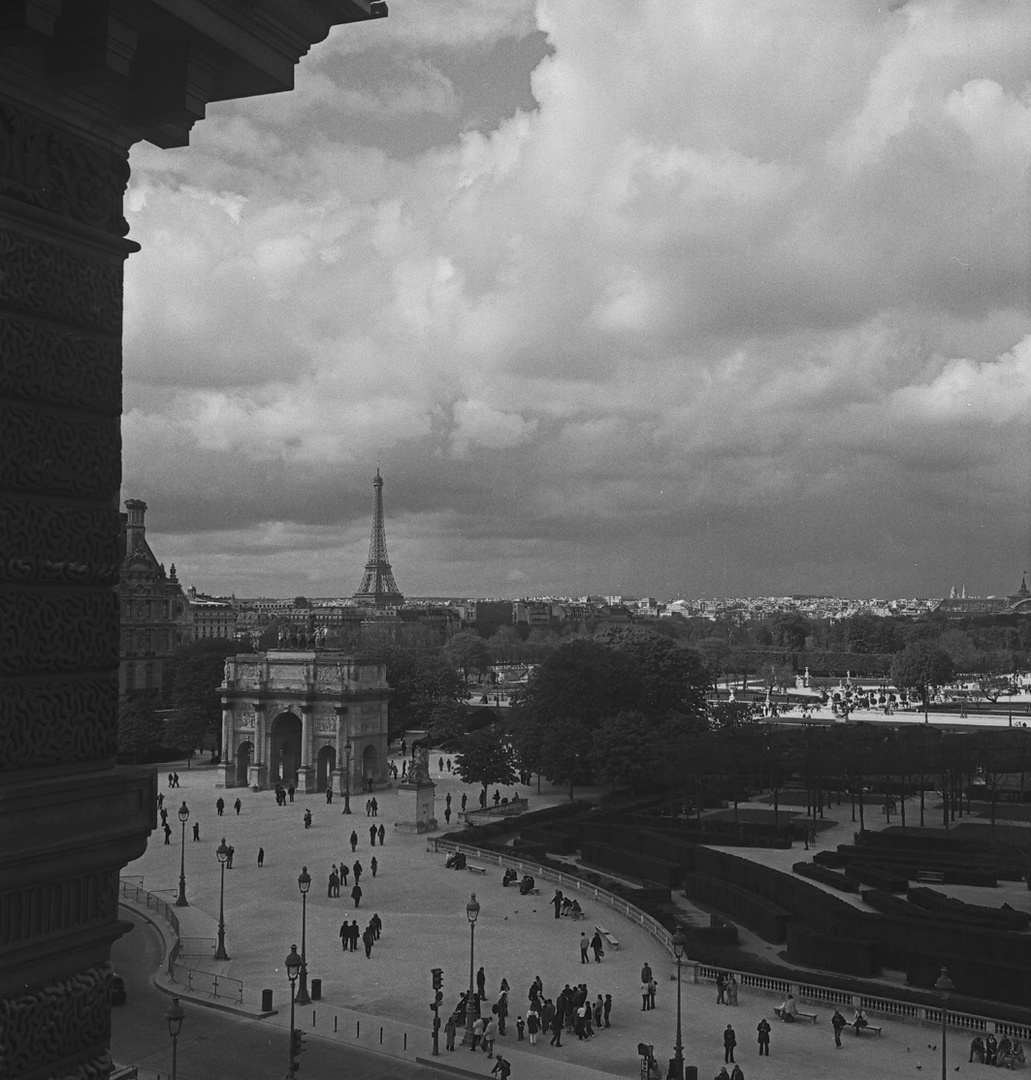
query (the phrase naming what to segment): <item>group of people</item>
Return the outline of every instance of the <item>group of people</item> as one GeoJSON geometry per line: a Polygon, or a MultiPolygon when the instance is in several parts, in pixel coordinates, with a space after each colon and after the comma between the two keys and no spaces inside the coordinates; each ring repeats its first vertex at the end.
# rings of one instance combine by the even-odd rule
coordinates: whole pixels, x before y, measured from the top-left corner
{"type": "Polygon", "coordinates": [[[1020,1041],[1004,1036],[1001,1040],[997,1040],[994,1034],[989,1034],[984,1038],[977,1036],[971,1041],[969,1063],[976,1061],[983,1064],[1012,1069],[1025,1063],[1025,1051],[1020,1041]]]}
{"type": "Polygon", "coordinates": [[[274,790],[277,806],[285,806],[289,798],[290,804],[294,802],[295,789],[292,784],[285,788],[279,783],[277,783],[274,790]]]}
{"type": "MultiPolygon", "coordinates": [[[[385,840],[386,831],[382,822],[378,827],[374,826],[369,826],[370,846],[376,847],[377,837],[381,848],[385,840]]],[[[356,851],[359,842],[359,838],[356,830],[352,830],[349,840],[351,845],[352,853],[356,851]]]]}
{"type": "Polygon", "coordinates": [[[564,896],[561,890],[557,890],[551,901],[554,908],[554,917],[557,919],[563,916],[567,916],[577,920],[583,918],[583,912],[578,900],[564,896]]]}
{"type": "Polygon", "coordinates": [[[344,952],[357,951],[357,944],[360,937],[364,947],[366,957],[371,959],[371,954],[374,943],[379,940],[382,930],[382,920],[375,912],[364,930],[360,933],[357,919],[351,922],[343,921],[338,932],[344,952]]]}
{"type": "Polygon", "coordinates": [[[720,970],[716,976],[717,1004],[724,1004],[730,1006],[738,1006],[738,993],[739,987],[734,973],[727,974],[720,970]]]}
{"type": "MultiPolygon", "coordinates": [[[[339,898],[341,886],[347,888],[349,872],[353,872],[354,884],[350,892],[356,910],[359,906],[363,895],[363,891],[360,885],[360,880],[364,870],[360,860],[356,860],[350,870],[343,860],[339,865],[331,864],[331,869],[328,877],[327,898],[339,898]]],[[[374,855],[369,863],[373,878],[376,877],[379,863],[374,855]]]]}

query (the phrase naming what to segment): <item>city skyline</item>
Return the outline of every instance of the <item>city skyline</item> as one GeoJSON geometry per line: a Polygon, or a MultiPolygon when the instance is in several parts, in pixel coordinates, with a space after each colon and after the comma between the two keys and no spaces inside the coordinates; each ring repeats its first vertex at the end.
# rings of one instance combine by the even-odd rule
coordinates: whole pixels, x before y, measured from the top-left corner
{"type": "Polygon", "coordinates": [[[400,3],[361,36],[335,32],[300,67],[294,94],[211,106],[189,152],[134,148],[126,218],[142,250],[126,266],[124,497],[146,499],[154,549],[205,592],[351,595],[367,558],[371,476],[382,468],[391,561],[404,594],[758,596],[816,593],[853,597],[944,596],[954,584],[977,596],[1011,592],[1029,563],[1028,422],[1031,382],[1026,166],[1031,138],[1023,11],[1005,2],[688,3],[444,0],[430,8],[400,3]]]}

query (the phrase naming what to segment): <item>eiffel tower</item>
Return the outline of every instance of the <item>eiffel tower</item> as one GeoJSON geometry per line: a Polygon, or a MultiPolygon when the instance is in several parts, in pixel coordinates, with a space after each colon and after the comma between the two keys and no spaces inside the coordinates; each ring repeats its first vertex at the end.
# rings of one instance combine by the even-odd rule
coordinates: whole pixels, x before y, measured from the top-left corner
{"type": "Polygon", "coordinates": [[[388,558],[384,523],[383,500],[383,481],[378,468],[373,483],[375,492],[373,524],[368,559],[360,586],[353,598],[357,603],[378,608],[403,606],[404,599],[395,582],[388,558]]]}

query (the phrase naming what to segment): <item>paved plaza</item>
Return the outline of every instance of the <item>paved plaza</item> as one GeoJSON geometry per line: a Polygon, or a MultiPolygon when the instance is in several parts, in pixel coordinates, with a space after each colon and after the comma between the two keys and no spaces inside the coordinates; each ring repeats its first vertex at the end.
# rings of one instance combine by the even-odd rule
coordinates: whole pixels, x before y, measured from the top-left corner
{"type": "MultiPolygon", "coordinates": [[[[511,984],[508,1034],[496,1044],[513,1064],[513,1080],[599,1075],[639,1076],[638,1042],[652,1043],[663,1070],[676,1036],[676,989],[670,957],[645,931],[594,900],[582,900],[587,921],[556,920],[549,902],[555,887],[539,877],[540,897],[525,897],[501,884],[501,870],[491,866],[485,875],[444,869],[444,855],[432,852],[430,837],[395,832],[395,791],[377,790],[378,818],[366,817],[366,793],[352,794],[352,815],[343,815],[341,796],[328,806],[323,795],[296,795],[294,803],[278,808],[273,792],[215,788],[215,768],[179,769],[181,788],[169,790],[166,765],[158,776],[174,831],[169,846],[155,830],[146,854],[123,872],[143,878],[143,887],[172,903],[178,888],[181,832],[174,812],[183,799],[191,810],[185,849],[188,907],[177,909],[184,937],[214,939],[219,909],[219,866],[214,852],[222,836],[235,848],[233,868],[225,873],[226,939],[230,962],[215,964],[208,954],[189,963],[243,981],[245,1002],[254,1010],[265,987],[273,990],[277,1015],[254,1023],[288,1027],[290,994],[282,963],[292,943],[300,945],[302,904],[296,880],[304,865],[314,879],[307,900],[308,977],[322,980],[322,1000],[298,1011],[298,1022],[311,1038],[345,1038],[360,1026],[363,1046],[373,1044],[381,1028],[392,1048],[403,1035],[408,1059],[429,1054],[431,1043],[431,968],[444,969],[444,1018],[469,980],[470,931],[464,908],[474,891],[482,909],[475,927],[475,965],[485,967],[488,1001],[496,1000],[503,977],[511,984]],[[529,985],[539,973],[547,997],[555,998],[564,985],[586,982],[592,1001],[598,993],[613,995],[612,1026],[586,1043],[564,1034],[562,1048],[516,1041],[515,1016],[525,1013],[529,985]],[[342,921],[356,918],[362,930],[375,912],[383,921],[383,934],[367,960],[363,948],[344,954],[338,933],[342,921]],[[620,950],[608,950],[600,964],[580,962],[578,935],[600,922],[620,939],[620,950]],[[337,900],[326,895],[331,864],[363,865],[361,907],[356,911],[350,895],[353,873],[337,900]],[[656,1010],[641,1011],[640,970],[647,960],[659,981],[656,1010]],[[386,825],[385,845],[369,846],[369,825],[386,825]],[[304,809],[312,810],[313,827],[304,829],[304,809]],[[219,795],[227,802],[223,817],[215,813],[219,795]],[[193,822],[200,824],[200,842],[191,840],[193,822]],[[265,848],[264,867],[257,867],[258,846],[265,848]],[[357,852],[351,852],[351,829],[358,833],[357,852]],[[375,880],[369,865],[374,854],[379,862],[375,880]],[[243,803],[239,816],[232,807],[237,796],[243,803]]],[[[686,964],[682,993],[685,1058],[707,1080],[723,1063],[722,1030],[732,1023],[738,1039],[738,1057],[746,1076],[783,1080],[800,1076],[862,1078],[939,1073],[938,1030],[888,1021],[881,1038],[845,1033],[842,1050],[835,1050],[827,1011],[816,1024],[781,1025],[773,1015],[774,998],[743,993],[736,1009],[716,1005],[712,986],[693,983],[686,964]],[[757,1058],[755,1027],[764,1015],[773,1025],[770,1058],[757,1058]]],[[[437,783],[437,814],[442,826],[445,795],[450,791],[456,811],[463,791],[475,807],[478,791],[438,772],[436,755],[430,773],[437,783]]],[[[452,1063],[486,1076],[493,1062],[462,1047],[448,1055],[441,1040],[441,1067],[452,1063]]],[[[950,1033],[949,1074],[981,1068],[967,1063],[968,1040],[950,1033]]],[[[563,800],[564,792],[532,786],[515,789],[530,799],[530,811],[563,800]]],[[[836,834],[851,837],[850,809],[847,804],[826,812],[836,834]]],[[[821,847],[838,839],[829,832],[821,836],[821,847]]],[[[787,856],[805,858],[797,845],[787,856]]]]}

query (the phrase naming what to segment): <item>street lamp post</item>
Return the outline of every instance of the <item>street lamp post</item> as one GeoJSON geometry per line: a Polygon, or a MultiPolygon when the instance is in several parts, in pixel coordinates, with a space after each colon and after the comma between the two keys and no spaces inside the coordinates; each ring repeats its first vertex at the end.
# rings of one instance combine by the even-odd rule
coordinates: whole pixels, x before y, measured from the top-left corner
{"type": "Polygon", "coordinates": [[[352,748],[349,740],[347,740],[344,747],[346,760],[345,771],[345,802],[342,814],[351,814],[349,799],[350,791],[350,774],[351,752],[352,748]]]}
{"type": "Polygon", "coordinates": [[[473,1047],[473,1027],[475,1022],[474,1007],[475,1002],[474,977],[474,936],[475,924],[481,907],[476,900],[475,893],[472,893],[470,902],[466,905],[466,912],[470,927],[470,965],[469,988],[466,1005],[466,1031],[461,1045],[473,1047]]]}
{"type": "Polygon", "coordinates": [[[681,965],[686,945],[686,938],[679,926],[672,940],[677,966],[677,1024],[673,1063],[673,1080],[683,1080],[684,1074],[684,1064],[681,1019],[681,965]]]}
{"type": "Polygon", "coordinates": [[[230,852],[224,837],[216,851],[216,856],[221,868],[220,901],[220,909],[218,929],[218,945],[213,959],[227,961],[230,959],[226,951],[225,944],[224,899],[224,875],[230,852]]]}
{"type": "Polygon", "coordinates": [[[181,1030],[185,1014],[180,1004],[179,996],[173,996],[165,1017],[172,1043],[171,1080],[176,1080],[177,1068],[177,1039],[181,1030]]]}
{"type": "Polygon", "coordinates": [[[306,897],[312,881],[305,865],[298,879],[298,885],[302,898],[302,940],[301,944],[300,981],[296,997],[297,1003],[303,1005],[310,1004],[311,1000],[308,991],[308,981],[306,961],[306,897]]]}
{"type": "Polygon", "coordinates": [[[940,992],[942,1003],[941,1013],[942,1019],[941,1044],[941,1074],[942,1080],[946,1080],[947,1008],[947,1004],[950,992],[954,989],[954,984],[950,978],[946,967],[942,967],[940,975],[935,984],[935,989],[940,992]]]}
{"type": "Polygon", "coordinates": [[[181,823],[181,862],[179,884],[179,893],[174,905],[179,907],[188,906],[185,890],[185,828],[190,815],[189,809],[184,799],[177,813],[179,819],[181,823]]]}
{"type": "Polygon", "coordinates": [[[288,1078],[292,1078],[297,1070],[295,1063],[295,997],[294,988],[303,962],[297,951],[297,947],[294,943],[285,961],[285,967],[291,987],[291,995],[289,1054],[288,1078]]]}

